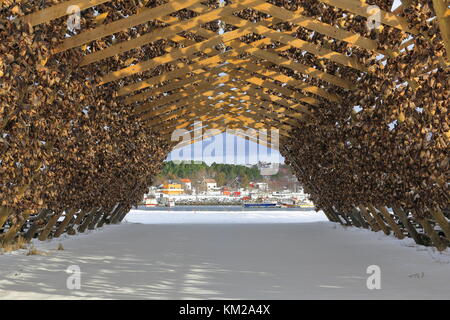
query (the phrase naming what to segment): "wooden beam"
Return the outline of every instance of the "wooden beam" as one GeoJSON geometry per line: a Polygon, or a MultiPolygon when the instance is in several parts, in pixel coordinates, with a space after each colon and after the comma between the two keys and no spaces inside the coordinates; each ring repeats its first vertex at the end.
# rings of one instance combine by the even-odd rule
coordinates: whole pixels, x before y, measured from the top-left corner
{"type": "MultiPolygon", "coordinates": [[[[314,55],[318,58],[327,59],[345,66],[353,68],[363,72],[369,72],[367,67],[358,62],[355,58],[347,56],[341,53],[333,51],[324,47],[318,46],[314,44],[277,31],[270,29],[263,25],[255,25],[247,28],[255,33],[256,33],[271,39],[272,41],[276,41],[290,46],[291,47],[306,51],[314,55]]],[[[224,21],[238,27],[246,23],[246,20],[233,16],[224,17],[224,21]]]]}
{"type": "Polygon", "coordinates": [[[309,76],[328,82],[342,88],[347,89],[355,89],[354,85],[349,81],[343,79],[339,77],[335,76],[314,68],[274,54],[256,47],[252,44],[246,44],[242,42],[236,41],[231,41],[230,46],[237,51],[241,53],[248,53],[253,55],[259,58],[267,60],[280,66],[286,67],[309,76]]]}
{"type": "MultiPolygon", "coordinates": [[[[372,14],[369,9],[369,5],[363,0],[320,0],[320,1],[349,12],[368,18],[372,14]]],[[[420,33],[414,28],[409,28],[407,20],[392,13],[380,9],[381,23],[393,27],[402,31],[410,33],[416,35],[420,33]]]]}
{"type": "Polygon", "coordinates": [[[82,66],[105,59],[112,56],[123,53],[161,39],[165,39],[184,31],[188,31],[192,29],[198,29],[198,26],[221,18],[224,16],[232,14],[235,10],[241,10],[249,6],[264,2],[264,0],[245,0],[237,3],[231,4],[223,8],[212,10],[210,8],[203,6],[204,11],[210,10],[209,12],[193,18],[175,23],[173,25],[145,34],[133,39],[115,44],[105,49],[86,56],[81,63],[82,66]]]}
{"type": "Polygon", "coordinates": [[[154,8],[146,8],[140,12],[127,18],[121,19],[83,32],[79,34],[66,39],[58,46],[53,51],[54,54],[68,50],[113,34],[136,26],[158,18],[162,16],[168,15],[174,12],[188,7],[201,2],[201,0],[171,0],[169,3],[163,4],[154,8]]]}

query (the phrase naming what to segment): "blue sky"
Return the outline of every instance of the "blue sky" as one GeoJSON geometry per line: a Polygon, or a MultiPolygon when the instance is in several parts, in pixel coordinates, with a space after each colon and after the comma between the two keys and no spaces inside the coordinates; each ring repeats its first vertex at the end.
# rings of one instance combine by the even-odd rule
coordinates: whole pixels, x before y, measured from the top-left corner
{"type": "Polygon", "coordinates": [[[203,161],[209,164],[214,162],[218,163],[237,164],[254,164],[259,161],[277,163],[284,163],[284,159],[278,151],[244,139],[228,133],[222,133],[222,134],[200,141],[188,146],[174,150],[168,156],[167,160],[186,160],[203,161]]]}

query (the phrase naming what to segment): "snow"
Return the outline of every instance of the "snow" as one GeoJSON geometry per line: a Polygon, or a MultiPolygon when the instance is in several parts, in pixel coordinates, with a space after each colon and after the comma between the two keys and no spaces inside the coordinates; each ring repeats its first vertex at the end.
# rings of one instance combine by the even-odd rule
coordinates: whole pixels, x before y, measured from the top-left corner
{"type": "Polygon", "coordinates": [[[390,236],[356,228],[346,228],[323,220],[323,216],[313,211],[178,212],[138,211],[130,212],[126,223],[108,226],[76,236],[66,236],[46,242],[34,242],[37,248],[47,254],[26,256],[24,250],[0,256],[0,299],[7,299],[255,299],[432,299],[450,299],[450,251],[439,253],[430,248],[416,246],[411,239],[398,240],[390,236]],[[381,290],[369,290],[365,284],[369,275],[365,272],[371,264],[381,268],[381,290]],[[68,276],[66,268],[77,264],[81,270],[81,290],[68,290],[66,284],[68,276]],[[55,250],[60,242],[64,248],[63,252],[55,250]]]}
{"type": "Polygon", "coordinates": [[[190,211],[181,211],[153,210],[149,211],[145,210],[134,210],[126,216],[126,221],[134,223],[155,224],[178,224],[182,223],[191,224],[215,224],[220,223],[224,224],[247,223],[255,224],[266,223],[302,223],[309,222],[328,221],[326,217],[322,212],[318,213],[311,210],[305,211],[292,210],[288,211],[278,211],[273,210],[267,211],[238,211],[234,209],[236,211],[214,211],[216,210],[207,211],[196,210],[190,211]]]}

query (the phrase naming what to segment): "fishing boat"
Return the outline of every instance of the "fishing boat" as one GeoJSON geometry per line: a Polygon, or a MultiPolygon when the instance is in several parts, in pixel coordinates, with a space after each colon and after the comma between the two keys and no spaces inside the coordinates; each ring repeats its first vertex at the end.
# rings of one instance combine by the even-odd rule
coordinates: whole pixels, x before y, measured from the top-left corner
{"type": "Polygon", "coordinates": [[[156,207],[158,204],[157,200],[155,199],[157,198],[146,198],[144,201],[145,206],[148,207],[156,207]]]}
{"type": "Polygon", "coordinates": [[[269,202],[271,203],[243,203],[243,207],[246,208],[267,208],[265,207],[274,208],[281,207],[278,203],[274,202],[269,202]]]}

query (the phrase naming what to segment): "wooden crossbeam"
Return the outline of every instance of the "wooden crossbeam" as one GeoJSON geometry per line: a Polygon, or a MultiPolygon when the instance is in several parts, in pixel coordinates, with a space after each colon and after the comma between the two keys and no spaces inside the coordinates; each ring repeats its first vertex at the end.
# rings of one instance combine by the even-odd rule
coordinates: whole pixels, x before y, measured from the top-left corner
{"type": "Polygon", "coordinates": [[[165,92],[172,91],[178,89],[191,89],[190,85],[197,83],[201,81],[205,82],[209,81],[210,83],[212,78],[216,78],[223,68],[223,66],[218,66],[220,67],[215,67],[208,71],[200,69],[196,70],[196,76],[188,77],[183,80],[175,81],[169,83],[163,86],[138,94],[132,96],[125,99],[125,104],[128,105],[136,102],[145,100],[153,96],[159,95],[165,92]]]}
{"type": "Polygon", "coordinates": [[[183,57],[184,58],[191,56],[197,52],[202,51],[223,43],[231,45],[237,50],[246,52],[280,65],[288,67],[304,74],[327,81],[344,88],[349,89],[351,84],[345,80],[314,68],[293,61],[252,46],[251,44],[247,45],[234,40],[248,33],[248,28],[257,25],[262,25],[262,23],[253,23],[248,21],[242,24],[241,28],[228,32],[222,35],[218,35],[209,39],[185,48],[175,50],[169,54],[154,58],[120,70],[111,73],[102,78],[101,84],[105,84],[109,82],[114,81],[155,68],[159,65],[171,62],[183,57]]]}
{"type": "MultiPolygon", "coordinates": [[[[165,39],[184,31],[188,31],[192,29],[201,30],[198,26],[219,19],[223,16],[231,14],[234,11],[242,9],[249,6],[264,2],[266,0],[244,0],[219,9],[211,10],[208,12],[199,16],[186,20],[175,23],[172,25],[140,36],[136,38],[118,43],[109,47],[86,56],[81,63],[82,66],[108,58],[131,50],[161,39],[165,39]]],[[[197,12],[208,11],[208,7],[203,6],[203,10],[196,10],[197,12]]],[[[210,32],[212,31],[206,30],[204,30],[210,32]]]]}
{"type": "MultiPolygon", "coordinates": [[[[202,68],[202,66],[212,65],[216,65],[222,62],[220,55],[206,58],[189,65],[185,63],[180,63],[181,68],[165,73],[165,74],[147,79],[140,82],[131,84],[127,86],[123,87],[118,91],[118,95],[121,96],[129,94],[135,91],[141,90],[157,84],[183,76],[190,72],[194,72],[202,68]]],[[[204,70],[199,71],[204,73],[204,70]]]]}
{"type": "MultiPolygon", "coordinates": [[[[213,128],[222,121],[225,125],[226,124],[234,123],[239,124],[238,128],[251,128],[257,130],[267,129],[272,130],[279,130],[280,134],[285,135],[283,136],[289,137],[289,134],[285,131],[276,127],[268,125],[264,123],[259,123],[252,120],[248,121],[244,117],[238,118],[229,116],[225,114],[212,114],[202,118],[202,126],[209,125],[213,128]]],[[[189,123],[181,125],[176,129],[189,127],[194,125],[196,123],[189,123]]]]}
{"type": "MultiPolygon", "coordinates": [[[[185,128],[192,121],[198,120],[203,121],[213,115],[228,114],[233,114],[243,119],[250,123],[252,121],[249,113],[246,114],[240,113],[247,110],[240,108],[236,107],[232,108],[223,108],[228,104],[221,103],[211,109],[205,109],[198,111],[192,112],[181,119],[175,119],[175,121],[172,121],[171,127],[165,129],[165,133],[173,129],[178,129],[185,128]]],[[[296,126],[299,124],[297,122],[293,122],[287,118],[279,119],[279,116],[272,113],[268,113],[262,114],[259,109],[246,105],[246,108],[252,109],[257,111],[257,114],[252,114],[253,118],[258,118],[261,122],[269,121],[274,122],[271,120],[277,121],[276,124],[281,128],[291,130],[293,127],[284,125],[283,122],[288,123],[290,121],[291,125],[296,126]]],[[[240,102],[235,100],[238,104],[240,102]]]]}
{"type": "Polygon", "coordinates": [[[307,75],[330,83],[342,88],[347,89],[354,89],[354,85],[350,82],[336,76],[331,75],[327,73],[314,68],[274,54],[258,48],[251,44],[246,44],[242,42],[236,41],[231,41],[230,46],[237,51],[241,53],[248,53],[253,55],[259,58],[267,60],[280,66],[286,67],[296,71],[307,75]]]}
{"type": "MultiPolygon", "coordinates": [[[[258,65],[251,62],[253,60],[251,58],[247,59],[237,59],[232,57],[237,57],[237,53],[232,53],[228,60],[237,66],[244,68],[249,71],[253,72],[270,79],[279,81],[306,92],[309,92],[327,99],[334,102],[338,102],[342,99],[340,97],[329,93],[323,89],[309,84],[303,81],[288,76],[276,71],[270,70],[270,62],[264,63],[258,65]]],[[[315,102],[307,102],[307,103],[315,105],[315,102]]]]}
{"type": "Polygon", "coordinates": [[[175,50],[169,54],[163,55],[149,60],[143,61],[135,65],[115,71],[103,77],[100,84],[105,84],[114,81],[139,73],[152,69],[162,64],[166,64],[181,58],[187,58],[200,51],[204,51],[213,47],[248,34],[247,28],[241,28],[225,33],[226,34],[216,36],[188,47],[175,50]]]}
{"type": "MultiPolygon", "coordinates": [[[[184,75],[189,72],[197,73],[198,74],[204,72],[203,67],[212,67],[218,64],[222,61],[229,61],[228,57],[237,57],[237,54],[233,52],[227,52],[222,54],[204,59],[178,69],[160,76],[150,78],[137,83],[132,84],[122,88],[118,92],[119,96],[128,94],[134,91],[140,90],[164,81],[170,80],[184,75]]],[[[250,71],[261,74],[263,76],[286,83],[304,91],[312,93],[325,98],[331,101],[337,102],[341,100],[338,96],[329,93],[323,89],[272,70],[266,69],[271,66],[271,62],[263,63],[258,65],[251,63],[251,58],[247,59],[233,59],[233,63],[245,68],[250,71]]],[[[265,42],[264,39],[254,43],[255,46],[265,42]]],[[[312,103],[307,101],[307,103],[312,103]]]]}
{"type": "MultiPolygon", "coordinates": [[[[298,103],[297,101],[308,103],[316,107],[320,103],[314,98],[308,97],[301,94],[280,86],[270,81],[261,79],[261,78],[250,75],[242,71],[234,69],[230,67],[231,70],[228,70],[226,73],[236,78],[244,80],[249,83],[253,85],[253,87],[257,86],[272,90],[280,93],[292,100],[297,100],[296,103],[298,103]]],[[[271,94],[265,94],[265,97],[277,97],[271,94]]],[[[264,90],[261,90],[261,93],[264,94],[264,90]]]]}
{"type": "MultiPolygon", "coordinates": [[[[235,90],[228,92],[221,98],[214,98],[215,101],[219,99],[222,100],[228,96],[240,94],[237,103],[240,103],[241,100],[261,106],[261,98],[266,98],[267,100],[277,102],[291,109],[292,111],[309,112],[308,108],[304,106],[296,104],[288,103],[280,97],[262,93],[241,81],[233,82],[233,86],[236,86],[235,90]]],[[[188,105],[192,108],[197,108],[210,105],[213,101],[213,100],[199,101],[194,98],[187,101],[184,101],[180,104],[175,104],[163,111],[157,110],[150,114],[146,114],[143,118],[145,120],[154,117],[153,123],[158,123],[163,118],[167,116],[172,119],[178,114],[184,114],[185,112],[183,106],[188,105]]],[[[270,108],[270,104],[265,104],[265,108],[270,108]]],[[[222,90],[223,87],[219,89],[222,90]]]]}
{"type": "MultiPolygon", "coordinates": [[[[304,28],[314,31],[332,38],[340,40],[359,47],[385,55],[389,55],[393,57],[397,56],[399,53],[392,50],[387,50],[387,51],[378,49],[378,42],[360,35],[359,34],[342,29],[336,27],[322,22],[316,19],[302,15],[303,9],[298,10],[294,12],[272,5],[270,6],[255,6],[254,9],[271,15],[278,18],[282,21],[286,21],[286,18],[290,22],[304,28]]],[[[288,35],[293,32],[287,31],[281,33],[288,35]]]]}
{"type": "Polygon", "coordinates": [[[174,119],[185,114],[194,110],[202,110],[205,108],[209,108],[214,107],[214,104],[223,103],[222,101],[234,93],[230,92],[226,92],[221,95],[214,96],[214,98],[208,99],[205,100],[203,97],[198,97],[184,101],[182,103],[170,105],[163,110],[155,110],[155,112],[150,112],[145,114],[140,117],[142,121],[148,121],[148,124],[155,124],[157,123],[164,124],[160,121],[166,121],[170,119],[174,119]]]}
{"type": "Polygon", "coordinates": [[[220,61],[207,71],[207,69],[197,69],[193,71],[194,75],[186,77],[182,80],[175,79],[167,84],[132,96],[125,99],[125,104],[129,104],[147,99],[153,96],[159,95],[162,93],[168,93],[171,91],[183,90],[185,91],[189,89],[188,85],[196,83],[196,84],[201,85],[208,83],[212,86],[214,84],[211,82],[220,79],[223,81],[228,79],[220,76],[220,74],[223,70],[223,66],[219,65],[220,61]]]}
{"type": "MultiPolygon", "coordinates": [[[[356,69],[363,72],[368,72],[369,70],[363,65],[358,62],[355,58],[346,56],[346,55],[331,50],[294,37],[277,31],[260,24],[248,27],[248,30],[271,39],[298,49],[304,50],[320,58],[328,59],[339,64],[356,69]]],[[[245,25],[247,21],[234,16],[224,17],[224,21],[237,27],[245,25]]]]}
{"type": "MultiPolygon", "coordinates": [[[[367,18],[372,15],[371,10],[369,10],[369,5],[363,0],[319,0],[322,2],[330,5],[347,11],[367,18]]],[[[380,10],[381,23],[395,28],[415,35],[420,34],[417,30],[413,28],[409,28],[409,25],[406,19],[398,16],[390,12],[380,10]]]]}
{"type": "Polygon", "coordinates": [[[165,16],[177,11],[188,7],[200,2],[202,0],[171,0],[170,2],[153,8],[146,8],[139,13],[129,17],[112,22],[108,24],[99,26],[93,29],[88,30],[66,39],[58,46],[53,51],[54,54],[68,50],[113,34],[136,26],[158,18],[162,16],[165,16]]]}
{"type": "MultiPolygon", "coordinates": [[[[143,105],[139,106],[135,109],[135,113],[143,113],[156,114],[167,111],[176,109],[183,104],[187,104],[191,103],[196,100],[197,100],[197,96],[204,96],[203,100],[207,99],[207,97],[213,96],[217,94],[231,89],[231,87],[226,85],[215,88],[210,86],[212,85],[208,83],[205,83],[197,88],[193,88],[191,92],[187,91],[183,91],[179,93],[171,95],[143,105]],[[181,102],[173,104],[168,103],[175,101],[183,99],[181,102]],[[161,108],[156,108],[161,106],[161,108]]],[[[227,79],[219,79],[214,83],[221,83],[225,84],[230,81],[231,81],[229,77],[220,77],[223,78],[229,78],[227,79]]]]}

